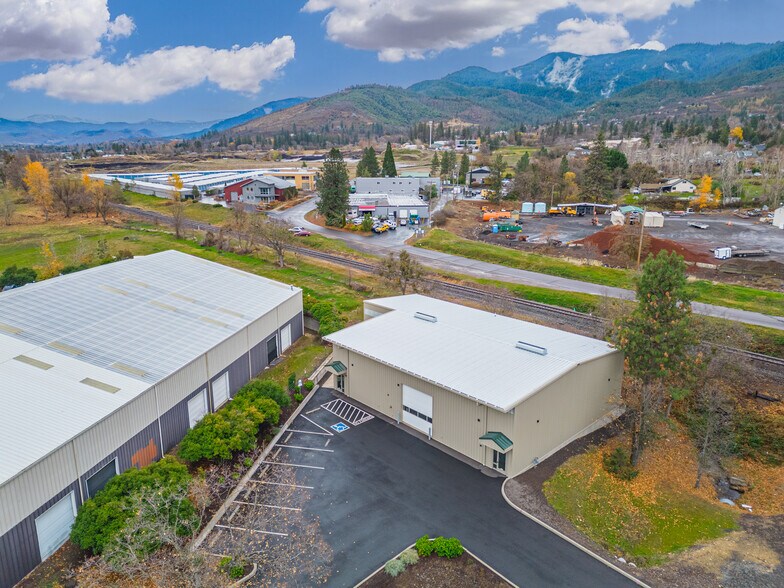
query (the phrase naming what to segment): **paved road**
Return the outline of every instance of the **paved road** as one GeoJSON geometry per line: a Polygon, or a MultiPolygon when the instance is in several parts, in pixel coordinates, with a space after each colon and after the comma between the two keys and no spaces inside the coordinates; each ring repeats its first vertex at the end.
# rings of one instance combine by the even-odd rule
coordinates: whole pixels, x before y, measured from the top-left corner
{"type": "MultiPolygon", "coordinates": [[[[313,199],[274,216],[329,237],[342,240],[352,247],[363,252],[379,255],[405,250],[426,266],[440,270],[468,275],[474,277],[595,295],[632,300],[635,296],[632,291],[620,288],[606,286],[524,270],[517,269],[445,253],[414,247],[403,243],[413,233],[405,227],[400,227],[395,233],[378,235],[369,237],[353,233],[331,230],[314,224],[305,219],[305,214],[315,208],[315,200],[313,199]]],[[[759,313],[696,302],[691,305],[695,313],[784,330],[784,316],[771,316],[759,313]]]]}
{"type": "MultiPolygon", "coordinates": [[[[319,518],[323,534],[335,553],[327,586],[346,587],[354,585],[423,534],[456,536],[474,553],[519,586],[528,588],[600,586],[608,588],[635,586],[631,581],[512,509],[501,496],[502,478],[491,478],[383,420],[375,418],[329,438],[328,448],[334,453],[291,450],[300,463],[309,458],[322,469],[297,469],[298,482],[314,488],[304,507],[306,512],[319,518]]],[[[342,419],[324,410],[310,411],[332,399],[332,392],[322,388],[308,404],[306,416],[326,429],[342,419]]],[[[324,447],[324,436],[296,434],[288,441],[289,445],[324,447]]],[[[320,431],[300,415],[292,429],[320,431]]]]}

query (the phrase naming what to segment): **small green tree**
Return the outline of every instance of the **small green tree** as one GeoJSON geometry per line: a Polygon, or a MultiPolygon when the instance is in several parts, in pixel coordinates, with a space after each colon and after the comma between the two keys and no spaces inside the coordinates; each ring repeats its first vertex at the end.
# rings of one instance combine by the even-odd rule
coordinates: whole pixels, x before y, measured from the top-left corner
{"type": "Polygon", "coordinates": [[[363,156],[358,164],[356,173],[357,177],[378,177],[380,174],[379,163],[374,148],[370,146],[363,150],[363,156]]]}
{"type": "Polygon", "coordinates": [[[470,160],[467,154],[464,153],[461,158],[459,170],[459,183],[465,185],[467,180],[468,173],[470,168],[470,160]]]}
{"type": "Polygon", "coordinates": [[[583,176],[582,187],[582,192],[588,199],[598,203],[606,198],[611,190],[612,178],[607,163],[607,149],[604,138],[604,133],[600,132],[588,158],[583,176]]]}
{"type": "Polygon", "coordinates": [[[19,268],[15,265],[6,268],[0,275],[0,290],[7,286],[16,287],[22,286],[29,283],[35,282],[37,278],[37,274],[34,269],[25,267],[19,268]]]}
{"type": "Polygon", "coordinates": [[[489,167],[490,169],[490,173],[485,183],[489,191],[488,200],[493,203],[497,203],[500,201],[502,194],[502,185],[503,173],[506,169],[506,165],[501,154],[499,152],[495,157],[489,167]]]}
{"type": "Polygon", "coordinates": [[[349,198],[350,188],[348,171],[340,151],[333,147],[325,160],[321,179],[319,183],[320,198],[317,207],[319,213],[323,215],[327,225],[341,227],[345,225],[345,219],[349,206],[349,198]]]}
{"type": "Polygon", "coordinates": [[[191,194],[191,198],[195,201],[197,201],[201,199],[201,194],[198,187],[194,185],[193,184],[191,194]]]}
{"type": "Polygon", "coordinates": [[[387,142],[382,165],[381,175],[385,177],[397,177],[397,172],[392,147],[390,142],[387,142]]]}
{"type": "Polygon", "coordinates": [[[616,334],[617,345],[625,354],[629,374],[640,384],[627,387],[626,403],[635,414],[634,427],[632,433],[631,464],[635,466],[650,435],[653,416],[661,409],[664,398],[665,384],[676,380],[679,373],[686,371],[689,349],[695,342],[691,321],[690,294],[686,288],[685,265],[683,258],[674,253],[661,250],[657,256],[649,256],[643,265],[636,292],[637,305],[633,311],[618,322],[616,334]]]}
{"type": "Polygon", "coordinates": [[[435,177],[439,174],[441,165],[438,154],[439,153],[435,152],[431,161],[430,172],[430,177],[435,177]]]}
{"type": "Polygon", "coordinates": [[[362,219],[362,223],[360,226],[361,230],[367,232],[372,230],[373,226],[373,220],[370,214],[365,214],[362,219]]]}
{"type": "Polygon", "coordinates": [[[520,174],[525,172],[528,170],[530,163],[530,157],[528,152],[526,150],[516,164],[515,169],[516,173],[520,174]]]}

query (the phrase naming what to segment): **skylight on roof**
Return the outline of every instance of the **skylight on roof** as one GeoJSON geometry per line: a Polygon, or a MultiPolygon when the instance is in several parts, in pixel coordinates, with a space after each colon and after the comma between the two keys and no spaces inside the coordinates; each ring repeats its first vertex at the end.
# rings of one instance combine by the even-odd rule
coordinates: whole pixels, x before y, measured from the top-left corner
{"type": "Polygon", "coordinates": [[[521,341],[518,341],[515,346],[517,348],[523,350],[543,356],[547,355],[547,349],[544,347],[536,345],[521,341]]]}

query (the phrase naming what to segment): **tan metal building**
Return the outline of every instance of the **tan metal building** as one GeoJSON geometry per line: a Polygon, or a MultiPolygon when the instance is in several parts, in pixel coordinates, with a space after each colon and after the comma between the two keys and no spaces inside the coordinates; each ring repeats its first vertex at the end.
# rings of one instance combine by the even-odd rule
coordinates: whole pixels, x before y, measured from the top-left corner
{"type": "Polygon", "coordinates": [[[482,465],[511,476],[517,475],[576,439],[596,429],[620,414],[613,400],[619,398],[623,373],[623,354],[605,342],[551,328],[415,294],[364,302],[365,321],[324,338],[333,344],[333,386],[350,397],[482,465]]]}

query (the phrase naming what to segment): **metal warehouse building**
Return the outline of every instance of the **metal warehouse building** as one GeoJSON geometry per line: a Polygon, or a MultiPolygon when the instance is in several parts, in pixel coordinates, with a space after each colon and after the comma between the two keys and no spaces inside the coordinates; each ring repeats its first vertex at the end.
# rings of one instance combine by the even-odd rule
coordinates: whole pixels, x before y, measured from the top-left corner
{"type": "Polygon", "coordinates": [[[117,473],[152,462],[174,446],[195,423],[227,401],[248,380],[267,366],[303,333],[302,298],[300,289],[177,252],[168,251],[81,271],[0,294],[0,532],[0,587],[10,587],[58,548],[68,536],[77,508],[117,473]]]}
{"type": "Polygon", "coordinates": [[[602,426],[619,413],[611,399],[619,397],[623,373],[623,354],[605,342],[419,295],[411,295],[365,301],[365,321],[324,338],[333,344],[334,387],[352,398],[478,463],[511,477],[531,467],[570,442],[602,426]]]}

